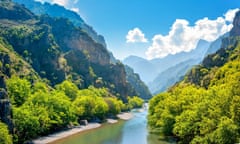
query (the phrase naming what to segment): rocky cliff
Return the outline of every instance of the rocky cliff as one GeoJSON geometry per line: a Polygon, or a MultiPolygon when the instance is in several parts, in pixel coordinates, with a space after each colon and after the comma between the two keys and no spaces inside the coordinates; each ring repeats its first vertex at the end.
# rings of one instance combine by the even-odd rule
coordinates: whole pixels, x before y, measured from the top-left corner
{"type": "Polygon", "coordinates": [[[240,34],[240,11],[238,11],[235,15],[235,17],[233,23],[233,27],[231,31],[230,32],[230,36],[239,36],[240,34]]]}
{"type": "Polygon", "coordinates": [[[59,18],[61,18],[60,17],[69,19],[73,24],[82,28],[95,42],[101,44],[105,47],[106,47],[106,44],[103,36],[97,34],[97,33],[92,27],[85,23],[83,19],[76,13],[70,10],[65,9],[63,6],[60,6],[56,4],[50,4],[46,2],[45,3],[41,3],[33,0],[13,0],[13,1],[24,5],[34,13],[37,15],[47,14],[48,15],[52,17],[59,18]]]}
{"type": "MultiPolygon", "coordinates": [[[[96,86],[107,87],[113,94],[118,95],[121,99],[126,100],[126,96],[133,95],[136,93],[126,79],[126,75],[124,67],[121,63],[114,64],[110,62],[110,57],[109,53],[104,45],[96,42],[84,29],[72,23],[72,21],[66,18],[54,18],[47,16],[49,15],[36,16],[22,5],[17,4],[10,2],[2,2],[0,4],[0,11],[1,15],[0,24],[0,37],[2,37],[4,41],[10,45],[11,49],[24,59],[23,61],[29,64],[40,77],[45,79],[53,86],[67,79],[71,80],[77,84],[79,88],[86,88],[92,85],[96,86]],[[101,84],[99,84],[99,79],[101,79],[101,84]]],[[[30,69],[32,68],[26,68],[26,71],[30,69]]]]}

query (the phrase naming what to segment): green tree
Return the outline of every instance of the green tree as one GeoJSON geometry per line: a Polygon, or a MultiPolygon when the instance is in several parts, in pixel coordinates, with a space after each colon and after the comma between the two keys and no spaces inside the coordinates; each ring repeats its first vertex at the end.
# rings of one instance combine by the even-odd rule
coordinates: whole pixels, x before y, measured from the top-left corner
{"type": "Polygon", "coordinates": [[[73,102],[73,104],[75,107],[77,115],[82,119],[88,119],[88,120],[92,119],[94,115],[94,110],[96,98],[95,100],[93,97],[89,96],[80,96],[76,98],[73,102]]]}
{"type": "Polygon", "coordinates": [[[0,122],[0,144],[12,144],[12,137],[9,133],[7,125],[3,124],[5,123],[0,122]]]}
{"type": "Polygon", "coordinates": [[[232,120],[224,116],[220,119],[220,122],[217,128],[213,133],[213,136],[212,143],[225,144],[231,144],[237,142],[238,136],[239,136],[238,132],[239,128],[232,120]]]}
{"type": "Polygon", "coordinates": [[[25,79],[22,79],[18,77],[14,76],[11,77],[11,78],[7,80],[7,88],[9,95],[11,99],[11,103],[17,106],[17,107],[20,106],[26,101],[30,94],[31,90],[31,86],[30,82],[25,79]]]}
{"type": "Polygon", "coordinates": [[[135,108],[139,108],[143,106],[144,100],[136,96],[132,97],[133,98],[129,97],[128,98],[128,104],[130,109],[135,108]]]}
{"type": "Polygon", "coordinates": [[[122,105],[120,101],[118,100],[117,99],[117,98],[112,97],[109,97],[105,98],[105,100],[106,104],[107,103],[109,111],[110,114],[115,115],[116,115],[121,112],[121,107],[122,105]]]}
{"type": "Polygon", "coordinates": [[[72,101],[77,97],[78,93],[78,89],[79,90],[77,86],[73,83],[70,81],[66,80],[61,83],[62,84],[56,85],[56,89],[60,91],[63,91],[67,97],[68,96],[72,101]]]}
{"type": "Polygon", "coordinates": [[[19,141],[17,142],[20,143],[24,143],[24,141],[28,140],[35,137],[39,134],[40,128],[40,124],[38,118],[38,116],[35,116],[33,112],[28,109],[27,109],[24,107],[20,107],[18,108],[14,108],[13,111],[14,124],[16,131],[15,129],[15,134],[16,134],[19,141]]]}
{"type": "Polygon", "coordinates": [[[97,97],[99,98],[95,99],[95,105],[93,110],[94,116],[95,116],[101,119],[102,120],[104,119],[106,115],[109,110],[109,108],[107,104],[102,97],[97,97]]]}

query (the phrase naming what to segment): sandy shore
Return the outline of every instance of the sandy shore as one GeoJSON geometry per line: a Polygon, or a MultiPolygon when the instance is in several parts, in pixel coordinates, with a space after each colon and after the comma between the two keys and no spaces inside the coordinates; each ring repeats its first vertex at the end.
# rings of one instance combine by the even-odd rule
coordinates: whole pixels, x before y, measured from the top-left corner
{"type": "MultiPolygon", "coordinates": [[[[72,135],[76,134],[80,132],[92,129],[97,128],[101,126],[101,124],[97,123],[90,123],[86,126],[82,126],[75,128],[64,131],[49,135],[49,136],[39,138],[35,140],[33,140],[33,143],[36,144],[45,144],[50,143],[55,141],[69,136],[72,135]]],[[[129,119],[133,118],[133,114],[131,113],[122,113],[117,115],[118,118],[124,120],[131,120],[129,119]]],[[[111,119],[107,119],[107,122],[113,124],[113,123],[117,123],[118,121],[119,120],[111,119]]]]}
{"type": "Polygon", "coordinates": [[[101,124],[97,123],[90,123],[86,126],[81,126],[76,128],[70,129],[66,131],[60,132],[53,134],[50,135],[45,137],[42,137],[36,140],[33,140],[33,143],[36,144],[45,144],[61,139],[77,133],[91,129],[97,128],[101,126],[101,124]]]}
{"type": "Polygon", "coordinates": [[[119,114],[116,116],[120,119],[125,120],[131,120],[129,119],[133,118],[134,115],[133,114],[129,112],[127,114],[126,112],[124,113],[119,114]]]}

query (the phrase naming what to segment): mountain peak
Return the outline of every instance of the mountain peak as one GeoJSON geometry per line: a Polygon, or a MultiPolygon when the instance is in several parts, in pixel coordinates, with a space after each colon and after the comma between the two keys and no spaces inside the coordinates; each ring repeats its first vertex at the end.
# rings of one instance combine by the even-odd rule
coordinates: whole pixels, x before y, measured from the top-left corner
{"type": "Polygon", "coordinates": [[[240,36],[240,11],[236,12],[236,13],[233,23],[233,27],[231,31],[230,32],[230,36],[240,36]]]}

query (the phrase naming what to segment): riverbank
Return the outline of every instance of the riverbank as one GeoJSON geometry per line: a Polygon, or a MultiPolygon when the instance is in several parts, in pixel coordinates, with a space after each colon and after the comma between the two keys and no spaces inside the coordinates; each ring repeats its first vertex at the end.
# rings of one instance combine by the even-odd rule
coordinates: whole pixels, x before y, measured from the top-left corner
{"type": "Polygon", "coordinates": [[[89,123],[89,124],[85,126],[81,126],[74,128],[64,131],[49,135],[45,137],[42,137],[36,140],[33,140],[33,143],[36,144],[45,144],[50,143],[57,140],[67,137],[71,135],[73,135],[80,132],[88,130],[97,128],[101,126],[101,124],[97,123],[89,123]]]}
{"type": "MultiPolygon", "coordinates": [[[[42,137],[38,139],[34,140],[33,141],[34,144],[45,144],[53,142],[63,138],[65,138],[72,135],[88,130],[97,128],[101,126],[101,124],[99,123],[89,123],[89,124],[85,126],[81,126],[77,127],[64,131],[49,135],[45,137],[42,137]]],[[[133,118],[133,114],[131,113],[122,113],[117,115],[118,118],[124,120],[129,120],[133,118]]],[[[119,120],[111,119],[107,119],[107,123],[117,123],[118,121],[119,120]]]]}

